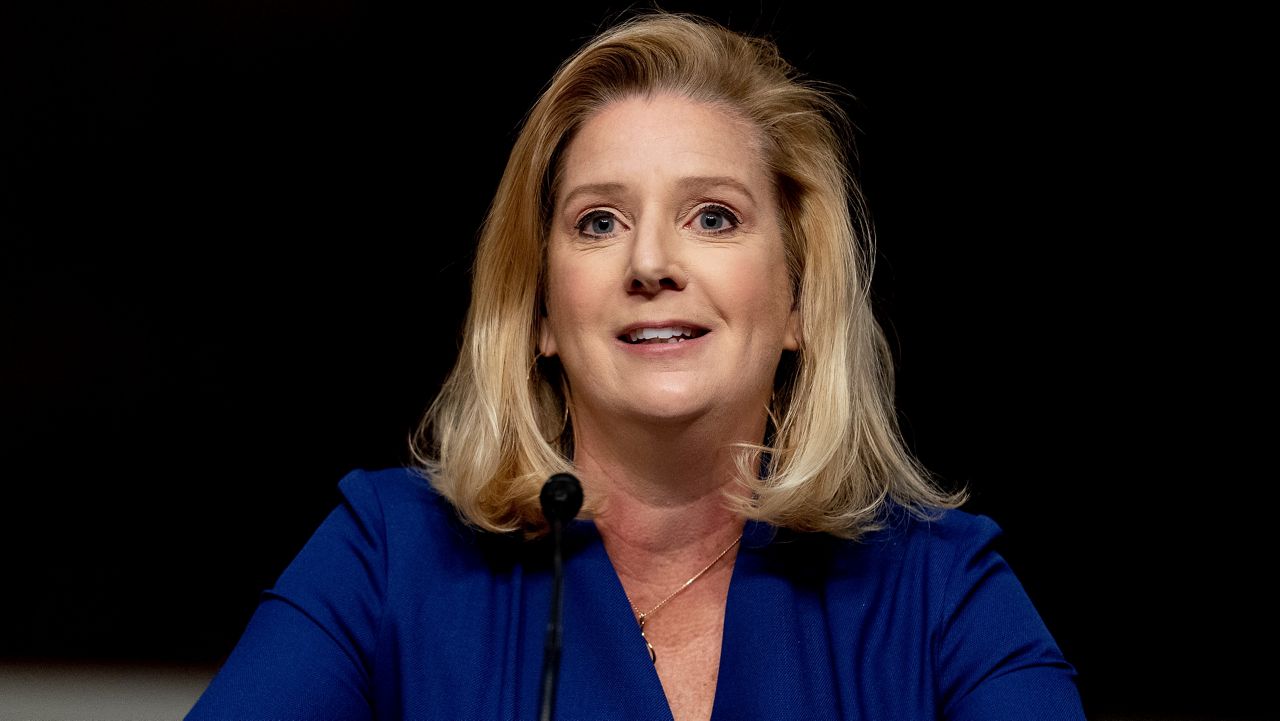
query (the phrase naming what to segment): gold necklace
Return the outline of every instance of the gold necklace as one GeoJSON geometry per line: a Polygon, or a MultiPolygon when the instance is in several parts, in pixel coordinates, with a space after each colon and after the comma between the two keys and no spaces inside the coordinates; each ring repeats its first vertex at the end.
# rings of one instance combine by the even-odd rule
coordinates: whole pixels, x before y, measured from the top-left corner
{"type": "Polygon", "coordinates": [[[656,651],[645,634],[645,624],[655,613],[675,597],[690,586],[715,565],[731,550],[741,541],[741,534],[711,562],[672,593],[647,612],[642,612],[627,598],[638,620],[641,636],[645,642],[652,662],[656,664],[656,651]]]}

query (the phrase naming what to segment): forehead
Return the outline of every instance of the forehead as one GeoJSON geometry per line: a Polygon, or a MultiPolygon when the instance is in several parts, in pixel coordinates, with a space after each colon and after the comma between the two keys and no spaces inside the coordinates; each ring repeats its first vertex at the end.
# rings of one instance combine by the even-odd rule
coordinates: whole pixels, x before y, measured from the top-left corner
{"type": "Polygon", "coordinates": [[[674,187],[682,177],[729,177],[750,188],[758,199],[768,196],[771,183],[763,161],[760,134],[749,122],[716,105],[672,94],[661,93],[650,97],[637,96],[611,102],[584,122],[566,149],[556,193],[557,206],[562,203],[566,192],[579,185],[617,183],[631,188],[674,187]]]}

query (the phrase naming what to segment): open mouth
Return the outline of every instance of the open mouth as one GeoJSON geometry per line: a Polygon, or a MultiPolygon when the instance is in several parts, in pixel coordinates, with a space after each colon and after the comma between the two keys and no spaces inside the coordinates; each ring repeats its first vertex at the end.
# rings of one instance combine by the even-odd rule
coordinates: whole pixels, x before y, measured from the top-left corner
{"type": "Polygon", "coordinates": [[[671,327],[636,328],[619,335],[618,339],[629,344],[637,345],[644,344],[674,344],[701,337],[709,332],[707,329],[685,326],[675,326],[671,327]]]}

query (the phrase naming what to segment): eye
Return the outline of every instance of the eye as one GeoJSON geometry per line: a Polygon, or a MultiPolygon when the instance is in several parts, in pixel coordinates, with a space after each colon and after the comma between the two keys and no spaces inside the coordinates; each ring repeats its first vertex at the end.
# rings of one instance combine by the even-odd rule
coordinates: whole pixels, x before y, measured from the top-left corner
{"type": "Polygon", "coordinates": [[[723,233],[736,227],[741,223],[733,212],[722,206],[714,205],[705,206],[699,211],[695,221],[696,228],[703,232],[713,234],[723,233]]]}
{"type": "Polygon", "coordinates": [[[607,211],[599,210],[588,214],[577,223],[576,228],[581,236],[589,238],[603,238],[611,236],[616,230],[617,219],[607,211]]]}

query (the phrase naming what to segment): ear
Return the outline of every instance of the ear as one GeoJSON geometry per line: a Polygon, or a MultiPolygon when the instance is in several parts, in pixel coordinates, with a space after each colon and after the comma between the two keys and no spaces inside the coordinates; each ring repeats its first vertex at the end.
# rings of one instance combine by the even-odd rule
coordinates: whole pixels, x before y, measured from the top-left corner
{"type": "Polygon", "coordinates": [[[557,355],[558,350],[553,333],[550,328],[550,324],[548,319],[545,315],[541,317],[539,324],[539,334],[538,349],[541,356],[550,357],[557,355]]]}
{"type": "Polygon", "coordinates": [[[791,351],[798,351],[802,344],[803,338],[801,313],[797,304],[789,313],[784,333],[784,349],[791,351]]]}

